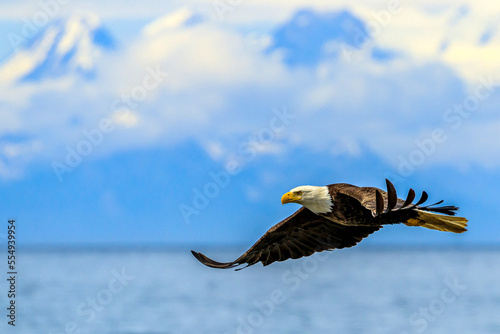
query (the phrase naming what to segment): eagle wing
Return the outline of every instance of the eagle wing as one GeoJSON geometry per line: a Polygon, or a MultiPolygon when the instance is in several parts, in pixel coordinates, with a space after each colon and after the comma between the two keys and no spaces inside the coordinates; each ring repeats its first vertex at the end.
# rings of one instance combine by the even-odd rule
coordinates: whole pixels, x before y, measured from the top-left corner
{"type": "Polygon", "coordinates": [[[339,249],[354,246],[364,238],[383,227],[381,226],[346,226],[335,223],[314,213],[303,207],[293,214],[272,227],[246,252],[233,262],[222,263],[213,260],[198,252],[192,251],[193,255],[204,265],[215,268],[232,268],[246,263],[242,269],[260,262],[265,266],[277,261],[283,261],[291,258],[296,259],[326,250],[339,249]]]}
{"type": "Polygon", "coordinates": [[[415,197],[415,191],[410,189],[405,200],[398,198],[396,190],[393,184],[386,178],[387,192],[373,187],[352,187],[340,190],[336,195],[335,206],[344,208],[343,212],[348,212],[358,216],[361,212],[365,214],[370,213],[374,217],[382,218],[392,216],[399,217],[401,213],[416,209],[441,213],[449,215],[455,215],[457,208],[456,206],[445,206],[435,207],[444,201],[441,201],[425,206],[421,206],[428,199],[428,195],[424,190],[418,202],[412,204],[415,197]]]}

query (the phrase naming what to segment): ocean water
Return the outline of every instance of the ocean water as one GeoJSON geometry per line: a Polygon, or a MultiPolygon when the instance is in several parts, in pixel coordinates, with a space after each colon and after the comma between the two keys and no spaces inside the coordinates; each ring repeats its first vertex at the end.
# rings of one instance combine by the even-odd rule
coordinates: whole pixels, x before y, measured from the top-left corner
{"type": "MultiPolygon", "coordinates": [[[[5,281],[1,284],[0,301],[3,312],[0,325],[1,333],[273,333],[368,333],[372,334],[451,333],[500,333],[500,250],[448,249],[390,249],[362,248],[355,248],[317,254],[311,257],[274,264],[265,268],[259,264],[241,271],[213,269],[201,266],[188,251],[141,250],[99,251],[95,250],[27,251],[18,253],[18,266],[15,328],[7,325],[6,306],[8,302],[5,281]]],[[[197,249],[218,260],[232,260],[243,249],[228,251],[197,249]]]]}

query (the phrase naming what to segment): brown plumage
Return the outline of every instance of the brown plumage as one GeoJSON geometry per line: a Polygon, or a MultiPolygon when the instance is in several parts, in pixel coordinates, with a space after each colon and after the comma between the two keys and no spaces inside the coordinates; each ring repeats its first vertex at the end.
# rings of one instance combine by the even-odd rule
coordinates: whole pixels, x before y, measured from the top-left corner
{"type": "Polygon", "coordinates": [[[414,205],[415,192],[411,188],[405,200],[397,198],[396,190],[390,181],[386,180],[387,192],[373,187],[359,187],[347,184],[334,184],[323,187],[314,187],[308,186],[298,187],[283,196],[282,203],[296,202],[305,205],[293,214],[269,229],[250,249],[234,261],[225,263],[215,261],[198,252],[192,251],[193,255],[202,263],[212,268],[232,268],[245,264],[247,265],[241,269],[259,262],[266,266],[276,261],[283,261],[289,259],[295,259],[318,252],[355,246],[360,241],[372,233],[382,228],[382,225],[404,223],[409,226],[420,226],[433,229],[458,233],[464,232],[467,220],[461,217],[452,217],[459,208],[452,206],[443,206],[437,207],[442,201],[426,206],[421,206],[428,198],[427,192],[423,192],[421,198],[414,205]]]}

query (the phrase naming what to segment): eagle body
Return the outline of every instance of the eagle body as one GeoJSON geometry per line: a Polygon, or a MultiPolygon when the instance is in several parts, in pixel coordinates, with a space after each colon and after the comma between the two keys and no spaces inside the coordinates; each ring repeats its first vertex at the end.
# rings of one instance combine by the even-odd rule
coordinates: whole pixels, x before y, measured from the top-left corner
{"type": "Polygon", "coordinates": [[[453,206],[438,206],[442,201],[429,205],[422,205],[429,198],[425,190],[414,205],[415,191],[410,189],[405,200],[398,198],[393,184],[386,179],[387,191],[372,187],[361,187],[344,183],[331,184],[326,186],[303,186],[297,187],[284,194],[281,199],[282,204],[295,203],[304,205],[293,214],[272,227],[246,252],[234,261],[225,263],[215,261],[198,252],[191,252],[201,263],[214,268],[232,268],[244,264],[250,266],[260,262],[265,266],[277,261],[300,258],[318,252],[355,246],[361,240],[386,225],[402,223],[408,226],[420,226],[431,229],[459,233],[466,231],[467,219],[454,216],[459,207],[453,206]]]}
{"type": "MultiPolygon", "coordinates": [[[[375,215],[372,210],[357,210],[357,206],[364,203],[366,206],[371,199],[376,198],[376,192],[379,191],[383,198],[385,205],[387,202],[387,193],[380,189],[372,187],[360,187],[344,183],[327,185],[329,195],[332,199],[332,206],[330,212],[326,213],[321,213],[320,215],[336,223],[348,226],[378,226],[390,224],[398,224],[412,218],[416,218],[419,214],[414,210],[400,210],[392,212],[390,215],[375,215]]],[[[405,201],[399,200],[402,205],[405,201]]]]}

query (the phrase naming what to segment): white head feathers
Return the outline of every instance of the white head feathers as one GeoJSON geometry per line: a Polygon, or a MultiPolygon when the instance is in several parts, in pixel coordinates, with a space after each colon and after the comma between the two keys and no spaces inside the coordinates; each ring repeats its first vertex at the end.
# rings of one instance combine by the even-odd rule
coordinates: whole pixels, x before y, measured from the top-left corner
{"type": "Polygon", "coordinates": [[[323,213],[327,213],[331,212],[331,208],[333,204],[332,199],[329,193],[328,187],[324,186],[300,186],[295,188],[290,191],[292,194],[296,193],[300,193],[301,199],[295,202],[301,204],[308,209],[317,214],[323,213]]]}

